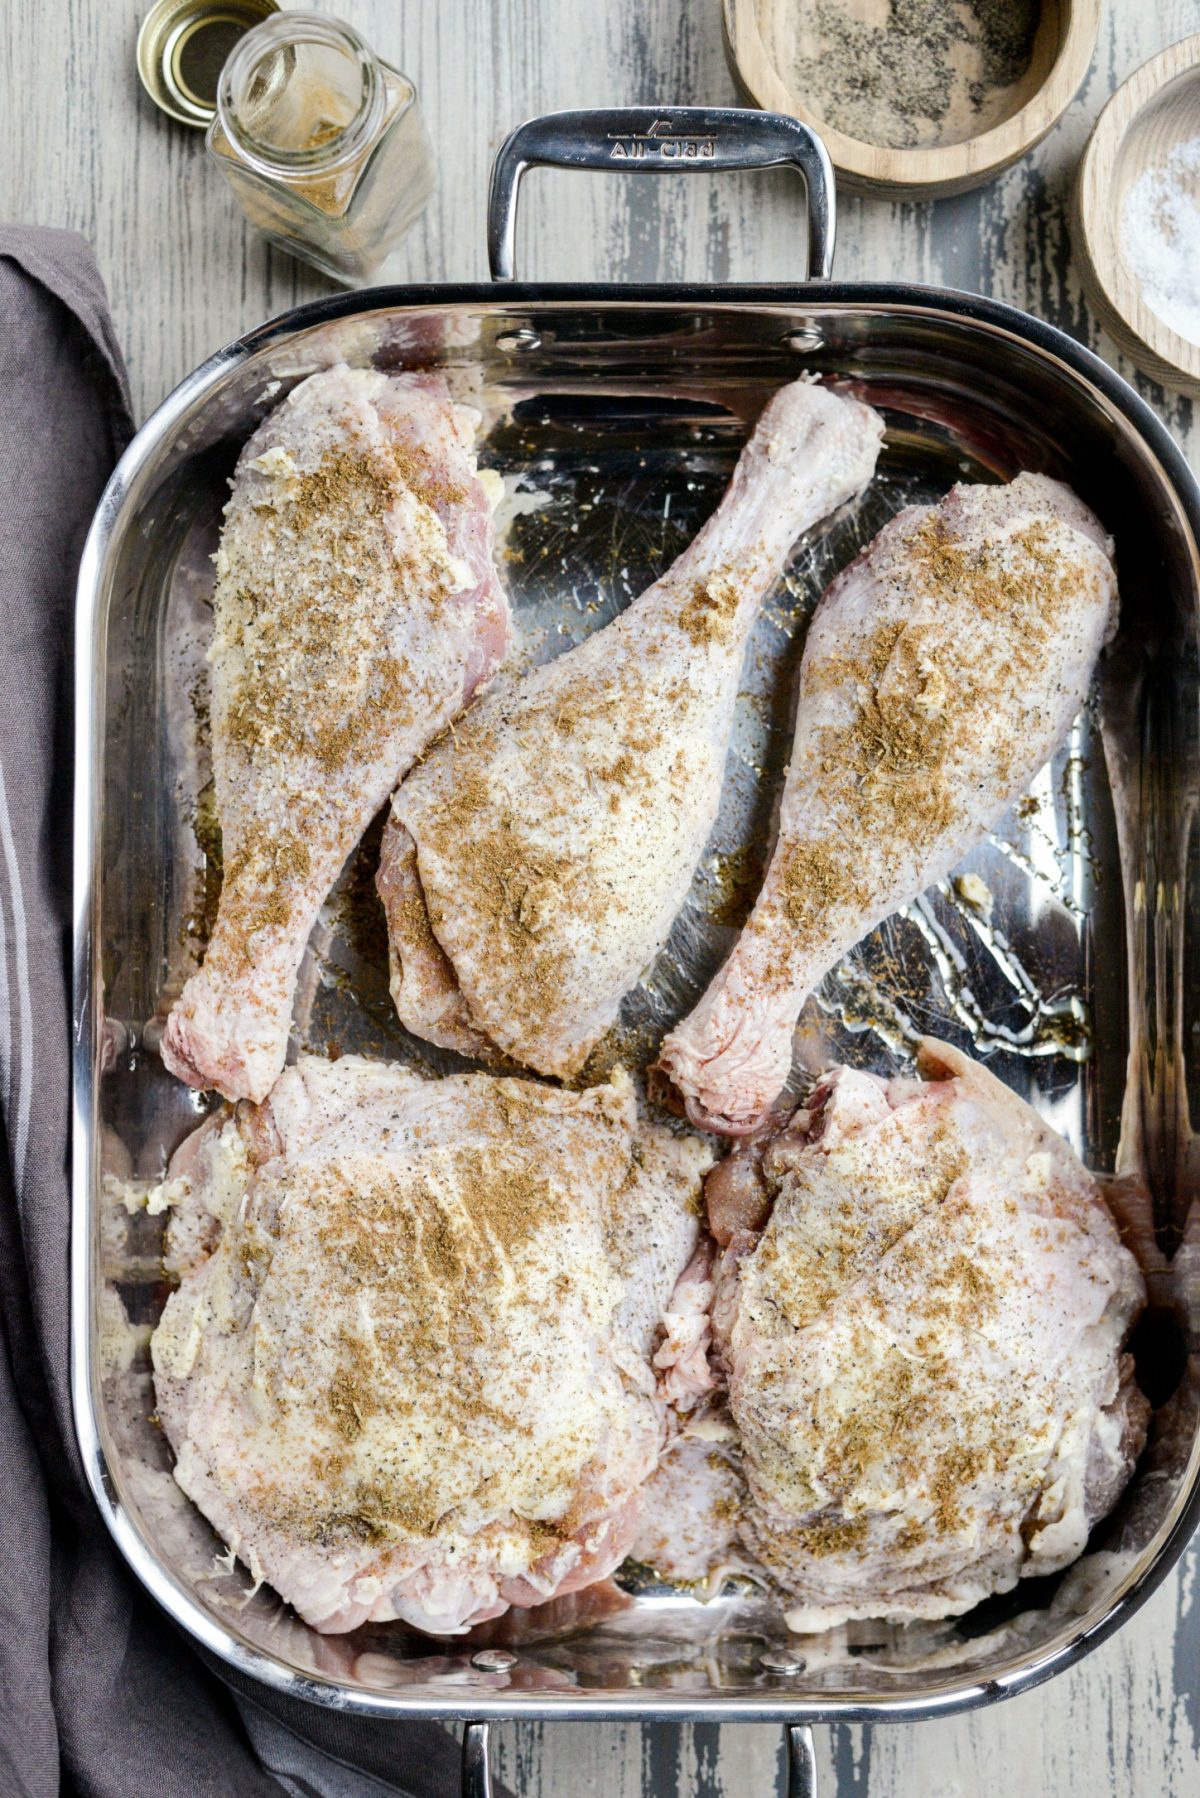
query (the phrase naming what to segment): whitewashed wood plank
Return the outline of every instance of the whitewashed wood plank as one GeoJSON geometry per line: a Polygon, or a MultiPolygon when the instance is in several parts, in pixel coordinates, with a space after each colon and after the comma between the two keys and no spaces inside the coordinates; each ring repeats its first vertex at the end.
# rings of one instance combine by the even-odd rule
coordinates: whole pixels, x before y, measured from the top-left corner
{"type": "MultiPolygon", "coordinates": [[[[161,118],[139,92],[132,57],[137,24],[150,0],[0,0],[0,71],[9,104],[0,109],[0,214],[81,229],[95,244],[128,358],[139,416],[210,351],[263,318],[328,290],[322,280],[256,241],[204,157],[201,139],[161,118]]],[[[599,103],[734,102],[736,95],[724,64],[717,0],[634,5],[627,0],[335,0],[321,9],[343,14],[418,80],[440,162],[440,187],[426,215],[386,272],[397,281],[483,279],[485,187],[491,156],[511,125],[540,110],[599,103]]],[[[843,1798],[1035,1798],[1118,1792],[1138,1798],[1190,1798],[1200,1790],[1200,1607],[1193,1599],[1196,1553],[1135,1620],[1079,1668],[1029,1696],[974,1715],[913,1728],[823,1730],[817,1742],[823,1792],[843,1798]]],[[[1116,361],[1085,307],[1071,264],[1065,212],[1073,166],[1091,122],[1111,87],[1159,47],[1200,27],[1198,0],[1108,0],[1097,62],[1081,97],[1046,143],[989,189],[932,207],[851,198],[842,203],[836,273],[847,279],[895,277],[982,289],[1062,324],[1116,361]]],[[[802,209],[788,175],[626,181],[537,173],[523,195],[518,268],[532,278],[797,279],[803,268],[802,209]]],[[[498,1745],[499,1771],[525,1798],[640,1798],[755,1798],[784,1789],[778,1731],[766,1728],[655,1730],[583,1725],[502,1729],[498,1745]]],[[[1191,410],[1118,363],[1162,413],[1196,460],[1200,445],[1191,410]]]]}

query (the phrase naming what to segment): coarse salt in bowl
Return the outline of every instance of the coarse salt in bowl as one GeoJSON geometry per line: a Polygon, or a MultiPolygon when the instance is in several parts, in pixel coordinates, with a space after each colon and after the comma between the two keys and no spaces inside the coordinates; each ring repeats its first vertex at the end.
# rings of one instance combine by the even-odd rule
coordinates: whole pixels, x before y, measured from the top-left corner
{"type": "Polygon", "coordinates": [[[1200,33],[1171,46],[1144,65],[1116,91],[1099,117],[1081,162],[1073,204],[1073,235],[1080,272],[1088,297],[1110,335],[1137,366],[1172,388],[1200,395],[1200,37],[1200,33]]]}

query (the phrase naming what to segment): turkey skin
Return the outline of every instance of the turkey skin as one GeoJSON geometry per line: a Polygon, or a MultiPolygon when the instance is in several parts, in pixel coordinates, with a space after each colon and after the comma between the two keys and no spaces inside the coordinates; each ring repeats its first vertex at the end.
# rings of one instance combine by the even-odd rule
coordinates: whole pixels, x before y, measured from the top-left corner
{"type": "Polygon", "coordinates": [[[694,1467],[692,1511],[676,1524],[677,1543],[643,1524],[638,1551],[701,1573],[700,1531],[710,1532],[709,1563],[756,1567],[783,1603],[791,1629],[813,1633],[853,1619],[943,1619],[1074,1560],[1122,1491],[1145,1440],[1148,1410],[1124,1344],[1145,1300],[1141,1271],[1121,1239],[1098,1182],[1029,1107],[966,1055],[927,1038],[920,1051],[920,1079],[887,1080],[841,1067],[825,1076],[805,1109],[718,1165],[705,1183],[709,1220],[720,1247],[715,1266],[692,1263],[668,1309],[677,1318],[706,1308],[711,1337],[704,1360],[695,1353],[703,1331],[680,1332],[660,1360],[680,1417],[680,1503],[690,1502],[681,1470],[694,1467]],[[699,1308],[686,1294],[704,1288],[699,1308]]]}
{"type": "Polygon", "coordinates": [[[782,799],[777,841],[760,894],[733,950],[692,1012],[664,1040],[659,1065],[695,1124],[733,1137],[757,1130],[790,1076],[794,1027],[807,996],[839,959],[894,910],[943,877],[1017,798],[1062,740],[1085,700],[1098,656],[1117,626],[1117,590],[1111,543],[1097,519],[1068,488],[1042,475],[1022,474],[1007,485],[959,485],[939,505],[908,507],[832,583],[817,608],[805,644],[794,745],[782,799]]]}
{"type": "Polygon", "coordinates": [[[346,1057],[335,1063],[304,1056],[280,1078],[269,1102],[211,1119],[177,1151],[161,1198],[173,1205],[169,1262],[180,1281],[151,1340],[157,1400],[179,1483],[255,1577],[264,1578],[315,1628],[331,1633],[398,1618],[431,1633],[454,1634],[514,1606],[532,1606],[605,1578],[627,1554],[662,1440],[665,1416],[649,1360],[664,1306],[697,1241],[701,1178],[712,1157],[702,1141],[639,1122],[628,1077],[579,1093],[477,1074],[428,1081],[403,1068],[346,1057]]]}
{"type": "Polygon", "coordinates": [[[222,834],[223,878],[218,915],[202,966],[188,981],[167,1019],[161,1047],[165,1065],[190,1084],[236,1098],[264,1099],[284,1065],[299,965],[319,908],[366,827],[420,752],[452,721],[499,664],[508,642],[509,612],[493,566],[490,496],[475,467],[472,414],[453,404],[441,376],[393,375],[338,366],[302,381],[253,434],[238,460],[217,553],[211,664],[211,725],[215,803],[222,834]]]}
{"type": "Polygon", "coordinates": [[[884,426],[872,409],[807,380],[782,388],[764,408],[718,509],[676,563],[611,624],[519,681],[502,680],[417,767],[394,796],[377,881],[389,920],[393,995],[402,1024],[431,1041],[489,1061],[508,1057],[547,1075],[571,1078],[615,1019],[621,1001],[657,955],[684,900],[717,815],[747,637],[800,534],[866,487],[875,466],[884,426]]]}

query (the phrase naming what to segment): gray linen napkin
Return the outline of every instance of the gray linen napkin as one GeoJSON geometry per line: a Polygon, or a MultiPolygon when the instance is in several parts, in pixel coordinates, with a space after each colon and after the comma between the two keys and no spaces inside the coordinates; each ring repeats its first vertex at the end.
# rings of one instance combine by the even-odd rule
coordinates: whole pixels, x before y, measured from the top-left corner
{"type": "Polygon", "coordinates": [[[92,511],[131,428],[126,382],[99,274],[85,241],[71,233],[0,225],[0,1793],[5,1798],[50,1798],[59,1791],[89,1798],[280,1798],[378,1798],[382,1792],[436,1798],[459,1792],[457,1745],[437,1725],[356,1721],[223,1676],[198,1656],[138,1585],[121,1560],[87,1491],[71,1422],[68,1375],[70,806],[72,789],[70,648],[76,566],[92,511]]]}

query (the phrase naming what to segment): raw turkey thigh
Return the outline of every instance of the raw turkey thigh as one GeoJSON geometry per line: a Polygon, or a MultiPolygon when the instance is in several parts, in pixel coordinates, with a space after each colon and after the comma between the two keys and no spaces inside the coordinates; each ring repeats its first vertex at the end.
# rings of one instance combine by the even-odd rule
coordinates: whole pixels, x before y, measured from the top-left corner
{"type": "MultiPolygon", "coordinates": [[[[746,1481],[737,1509],[736,1542],[783,1599],[792,1629],[815,1632],[854,1618],[949,1618],[1026,1577],[1059,1570],[1080,1555],[1092,1525],[1114,1505],[1144,1441],[1148,1411],[1123,1345],[1144,1301],[1144,1284],[1093,1176],[1029,1107],[966,1055],[928,1039],[920,1052],[921,1081],[884,1079],[838,1067],[762,1152],[747,1143],[707,1178],[709,1222],[723,1248],[711,1290],[712,1348],[707,1369],[688,1354],[665,1368],[690,1433],[711,1417],[729,1423],[722,1450],[746,1481]],[[690,1394],[677,1376],[691,1367],[690,1394]]],[[[713,1540],[713,1559],[728,1559],[727,1523],[713,1540]]]]}
{"type": "Polygon", "coordinates": [[[656,1464],[665,1417],[648,1359],[663,1307],[696,1242],[699,1180],[712,1158],[703,1144],[639,1122],[628,1077],[579,1093],[476,1074],[427,1081],[405,1069],[346,1056],[334,1064],[305,1056],[282,1076],[269,1102],[206,1124],[176,1155],[163,1196],[175,1205],[170,1249],[181,1280],[152,1339],[158,1408],[176,1455],[175,1477],[243,1562],[324,1632],[398,1618],[435,1633],[456,1633],[513,1605],[531,1606],[604,1577],[623,1559],[639,1521],[642,1486],[656,1464]]]}

